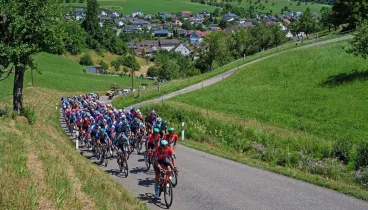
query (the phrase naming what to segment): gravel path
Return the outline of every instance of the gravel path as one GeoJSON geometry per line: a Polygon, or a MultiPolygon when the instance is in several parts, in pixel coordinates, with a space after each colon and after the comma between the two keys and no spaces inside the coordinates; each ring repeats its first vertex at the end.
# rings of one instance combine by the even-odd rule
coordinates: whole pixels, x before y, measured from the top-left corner
{"type": "MultiPolygon", "coordinates": [[[[174,201],[171,209],[180,210],[193,210],[197,209],[206,210],[242,209],[253,210],[269,209],[292,210],[320,209],[343,210],[368,210],[368,202],[351,197],[338,192],[263,170],[252,167],[232,161],[179,145],[176,152],[179,172],[178,185],[174,190],[174,201]]],[[[128,161],[130,172],[128,178],[122,178],[118,171],[118,166],[115,159],[110,161],[107,167],[98,166],[107,173],[112,175],[115,180],[129,190],[151,209],[165,209],[164,205],[160,202],[153,202],[153,184],[154,172],[151,170],[146,172],[143,156],[134,152],[128,161]]],[[[239,68],[236,68],[198,84],[193,85],[182,90],[154,99],[158,101],[165,100],[178,95],[211,85],[229,76],[239,68]]],[[[318,43],[302,47],[303,48],[325,44],[345,39],[352,37],[343,37],[341,38],[318,43]]],[[[276,55],[272,55],[241,66],[240,68],[260,61],[276,55]]],[[[96,161],[89,152],[84,152],[85,156],[93,162],[96,161]]],[[[137,107],[145,104],[153,102],[153,100],[133,105],[137,107]]],[[[100,99],[106,100],[105,96],[100,99]]]]}

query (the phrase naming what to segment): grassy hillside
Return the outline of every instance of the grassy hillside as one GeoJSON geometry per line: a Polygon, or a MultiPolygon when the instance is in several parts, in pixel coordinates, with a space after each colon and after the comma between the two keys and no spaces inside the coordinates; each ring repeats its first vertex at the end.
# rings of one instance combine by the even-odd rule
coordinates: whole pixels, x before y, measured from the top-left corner
{"type": "MultiPolygon", "coordinates": [[[[124,14],[129,15],[134,11],[138,10],[146,14],[157,14],[158,12],[162,12],[177,13],[186,10],[188,10],[196,13],[204,10],[209,11],[213,11],[216,7],[194,3],[190,2],[190,0],[98,0],[99,4],[100,4],[100,8],[106,8],[110,10],[117,11],[124,14]]],[[[72,4],[63,3],[64,6],[68,6],[70,5],[76,7],[86,7],[86,3],[83,4],[79,3],[70,3],[72,4]]]]}
{"type": "MultiPolygon", "coordinates": [[[[84,158],[76,151],[74,146],[60,126],[59,119],[59,111],[55,109],[54,104],[58,102],[60,97],[67,93],[41,88],[25,88],[25,106],[30,107],[35,107],[36,115],[36,124],[30,126],[24,117],[18,117],[14,120],[9,117],[0,117],[0,209],[147,209],[138,200],[90,161],[84,158]]],[[[12,99],[8,98],[0,100],[0,107],[11,104],[12,99]]]]}
{"type": "Polygon", "coordinates": [[[366,61],[347,54],[343,51],[342,47],[346,46],[346,41],[325,46],[311,48],[306,50],[300,50],[278,56],[245,68],[225,81],[210,87],[178,97],[174,100],[200,107],[259,121],[272,125],[297,131],[302,131],[325,138],[334,140],[339,139],[348,139],[356,142],[368,137],[368,126],[364,117],[368,115],[366,91],[368,89],[366,61]]]}
{"type": "MultiPolygon", "coordinates": [[[[115,70],[113,66],[111,66],[111,62],[115,60],[120,56],[109,52],[105,52],[102,56],[96,53],[95,51],[91,50],[87,50],[86,52],[90,55],[95,65],[99,66],[99,64],[101,60],[105,62],[109,65],[109,69],[107,71],[111,73],[116,74],[124,73],[122,70],[123,67],[121,67],[120,71],[115,71],[115,70]]],[[[140,76],[141,74],[145,75],[147,72],[148,68],[152,66],[154,64],[153,63],[140,57],[136,56],[137,62],[140,64],[141,68],[139,71],[135,72],[134,76],[140,76]]],[[[80,58],[86,53],[84,53],[75,56],[70,54],[66,54],[65,57],[75,62],[79,62],[80,58]]]]}
{"type": "MultiPolygon", "coordinates": [[[[265,13],[269,12],[271,9],[273,14],[281,14],[281,9],[285,7],[286,6],[293,12],[298,11],[303,12],[308,8],[310,8],[312,12],[320,13],[319,12],[322,7],[329,7],[329,5],[319,4],[310,3],[310,2],[306,3],[302,2],[298,7],[297,2],[288,0],[261,0],[259,4],[254,4],[258,1],[254,0],[252,0],[252,4],[256,9],[257,11],[265,13]],[[261,8],[260,4],[261,5],[265,7],[265,9],[261,8]]],[[[249,0],[243,0],[241,4],[240,5],[241,6],[245,8],[249,8],[251,4],[249,0]]],[[[236,1],[232,4],[236,5],[239,5],[236,1]]]]}
{"type": "MultiPolygon", "coordinates": [[[[131,86],[131,79],[126,77],[115,77],[104,75],[95,75],[83,72],[84,67],[73,61],[64,57],[45,53],[41,53],[35,57],[35,61],[41,73],[41,74],[34,73],[34,83],[36,87],[48,88],[68,92],[81,92],[104,91],[110,88],[110,84],[117,84],[122,88],[131,86]]],[[[0,82],[0,98],[12,94],[12,86],[13,78],[11,77],[4,81],[0,82]]],[[[27,71],[25,78],[25,87],[31,86],[31,71],[27,71]]],[[[135,79],[134,83],[136,88],[142,83],[142,79],[135,79]]],[[[144,80],[145,83],[150,83],[150,80],[144,80]]]]}
{"type": "Polygon", "coordinates": [[[338,42],[332,44],[284,53],[244,68],[218,84],[176,97],[167,102],[146,106],[142,110],[155,110],[160,113],[162,118],[169,120],[170,126],[180,128],[182,122],[186,122],[185,139],[184,144],[197,149],[236,161],[262,168],[336,190],[368,201],[367,172],[356,175],[355,170],[364,165],[367,158],[366,148],[368,147],[366,117],[368,113],[368,100],[366,92],[368,88],[368,71],[365,60],[346,54],[342,48],[347,45],[347,42],[338,42]]]}

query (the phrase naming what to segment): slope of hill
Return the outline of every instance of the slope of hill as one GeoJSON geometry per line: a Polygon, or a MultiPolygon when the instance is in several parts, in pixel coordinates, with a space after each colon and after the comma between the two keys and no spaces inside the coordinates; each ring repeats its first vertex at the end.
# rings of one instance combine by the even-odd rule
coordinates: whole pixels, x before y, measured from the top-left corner
{"type": "MultiPolygon", "coordinates": [[[[255,3],[259,1],[255,1],[243,0],[241,4],[240,5],[241,6],[245,8],[249,8],[250,6],[251,5],[255,7],[256,11],[263,13],[271,12],[269,11],[272,10],[272,14],[281,14],[281,9],[286,8],[286,7],[292,12],[303,12],[308,8],[310,8],[312,12],[314,12],[319,13],[322,7],[330,7],[329,5],[312,3],[310,2],[301,2],[299,5],[297,1],[283,0],[262,0],[258,3],[255,3]],[[249,3],[252,2],[252,4],[249,3]]],[[[235,1],[231,4],[238,5],[240,4],[237,3],[239,2],[235,1]]]]}
{"type": "MultiPolygon", "coordinates": [[[[100,8],[105,8],[113,11],[117,11],[124,14],[129,15],[134,11],[140,11],[146,14],[157,14],[158,12],[162,12],[177,13],[183,11],[189,11],[197,13],[204,10],[210,12],[212,12],[216,7],[194,3],[189,0],[138,0],[140,1],[134,0],[98,0],[99,4],[100,4],[100,8]]],[[[64,6],[82,7],[86,7],[86,3],[63,3],[64,6]]]]}
{"type": "MultiPolygon", "coordinates": [[[[118,84],[121,88],[130,87],[131,85],[131,79],[126,77],[111,76],[105,75],[95,75],[83,72],[84,67],[78,64],[78,63],[64,57],[45,53],[41,53],[35,57],[35,61],[41,73],[42,74],[34,73],[34,83],[36,87],[40,87],[58,90],[66,92],[78,92],[104,91],[109,89],[111,84],[118,84]]],[[[0,98],[12,94],[12,87],[13,79],[12,77],[0,82],[0,98]]],[[[27,87],[31,86],[31,71],[26,71],[25,81],[24,85],[27,87]]],[[[142,79],[134,79],[134,84],[136,88],[142,83],[142,79]]],[[[144,80],[145,83],[151,83],[151,80],[144,80]]]]}
{"type": "Polygon", "coordinates": [[[366,95],[368,75],[364,60],[344,53],[342,47],[346,46],[346,41],[325,46],[317,47],[305,50],[296,51],[278,56],[245,68],[229,79],[213,86],[174,99],[181,102],[250,119],[255,119],[265,123],[289,129],[303,131],[329,139],[341,139],[345,138],[355,141],[360,141],[367,136],[368,125],[363,121],[368,113],[366,108],[368,103],[366,95]]]}
{"type": "MultiPolygon", "coordinates": [[[[107,175],[95,165],[75,151],[75,147],[60,127],[59,118],[59,110],[55,110],[55,103],[58,103],[61,96],[68,93],[42,88],[33,88],[27,87],[24,92],[24,103],[26,107],[35,107],[36,119],[35,125],[29,125],[26,118],[20,117],[13,119],[9,117],[0,116],[0,209],[131,209],[146,209],[146,207],[142,204],[120,185],[107,175]]],[[[11,97],[7,97],[0,100],[0,107],[11,104],[11,97]]]]}

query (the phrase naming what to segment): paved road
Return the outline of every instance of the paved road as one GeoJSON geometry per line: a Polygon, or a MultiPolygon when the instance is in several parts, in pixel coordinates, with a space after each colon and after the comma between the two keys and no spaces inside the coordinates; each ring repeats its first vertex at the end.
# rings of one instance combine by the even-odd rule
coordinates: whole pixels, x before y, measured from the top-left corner
{"type": "MultiPolygon", "coordinates": [[[[225,159],[179,145],[176,152],[177,156],[177,160],[180,172],[178,180],[178,185],[174,190],[174,201],[171,209],[180,210],[195,210],[193,209],[210,210],[238,209],[257,210],[277,209],[284,210],[324,209],[339,210],[368,210],[368,203],[340,193],[304,182],[225,159]]],[[[98,166],[107,173],[111,174],[113,178],[129,190],[151,209],[161,209],[166,207],[160,202],[157,203],[153,202],[153,170],[146,172],[143,157],[135,152],[129,158],[130,175],[126,178],[122,178],[118,171],[118,166],[115,160],[110,160],[107,168],[98,166]]],[[[221,80],[223,75],[206,81],[203,86],[207,86],[221,80]]],[[[193,90],[198,89],[198,85],[194,85],[183,90],[188,92],[193,90]]],[[[175,94],[169,94],[162,97],[165,99],[175,96],[175,94]]],[[[90,157],[90,153],[84,152],[85,156],[90,157]]],[[[231,73],[227,72],[224,76],[228,77],[231,73]]],[[[90,161],[95,161],[93,157],[90,161]]]]}

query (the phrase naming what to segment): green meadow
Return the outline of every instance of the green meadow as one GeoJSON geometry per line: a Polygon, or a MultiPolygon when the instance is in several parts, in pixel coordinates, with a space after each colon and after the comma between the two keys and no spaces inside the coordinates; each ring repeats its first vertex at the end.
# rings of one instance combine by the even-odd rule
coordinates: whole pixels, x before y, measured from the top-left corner
{"type": "Polygon", "coordinates": [[[345,53],[342,48],[348,45],[345,41],[323,46],[289,52],[276,57],[270,58],[262,62],[246,67],[221,83],[175,98],[174,100],[191,105],[259,121],[271,125],[292,130],[305,132],[332,140],[347,139],[356,142],[360,141],[368,136],[368,125],[365,120],[368,113],[368,100],[366,90],[368,90],[368,71],[365,60],[345,53]]]}
{"type": "MultiPolygon", "coordinates": [[[[34,72],[34,85],[37,87],[52,89],[67,92],[81,92],[104,91],[108,90],[112,84],[116,84],[123,88],[127,88],[131,86],[131,79],[127,77],[100,75],[96,75],[89,73],[83,73],[84,67],[73,61],[64,57],[45,53],[40,53],[34,58],[40,73],[34,72]]],[[[13,76],[9,78],[0,82],[0,98],[5,96],[12,95],[13,76]]],[[[32,85],[31,81],[31,71],[27,70],[26,72],[24,86],[29,87],[32,85]]],[[[147,83],[151,83],[151,80],[134,79],[134,85],[136,89],[142,82],[147,83]]]]}

